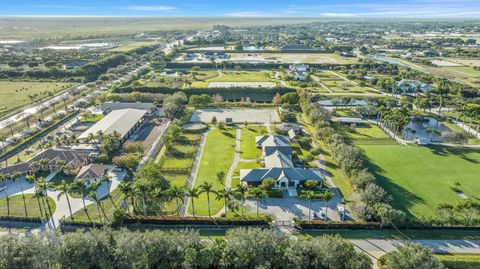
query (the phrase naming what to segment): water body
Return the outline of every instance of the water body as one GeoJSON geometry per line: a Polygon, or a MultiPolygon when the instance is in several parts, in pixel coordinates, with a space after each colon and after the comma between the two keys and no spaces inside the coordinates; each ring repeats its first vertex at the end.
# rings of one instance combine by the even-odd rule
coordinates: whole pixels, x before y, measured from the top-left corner
{"type": "MultiPolygon", "coordinates": [[[[360,99],[356,99],[351,103],[346,106],[365,106],[367,105],[367,102],[364,100],[360,99]]],[[[332,99],[328,99],[326,100],[321,100],[317,102],[319,104],[323,106],[334,106],[334,105],[331,100],[332,99]]],[[[336,106],[345,106],[344,104],[339,104],[336,106]]]]}
{"type": "Polygon", "coordinates": [[[419,118],[411,117],[410,121],[404,128],[403,136],[407,139],[411,140],[419,138],[423,138],[425,139],[433,137],[435,141],[446,141],[445,136],[454,133],[453,131],[442,123],[433,118],[427,117],[423,118],[419,118]],[[440,137],[430,134],[429,136],[426,131],[431,128],[438,131],[442,134],[440,137]],[[415,133],[412,138],[412,133],[404,131],[408,128],[412,129],[410,130],[415,130],[415,133]]]}

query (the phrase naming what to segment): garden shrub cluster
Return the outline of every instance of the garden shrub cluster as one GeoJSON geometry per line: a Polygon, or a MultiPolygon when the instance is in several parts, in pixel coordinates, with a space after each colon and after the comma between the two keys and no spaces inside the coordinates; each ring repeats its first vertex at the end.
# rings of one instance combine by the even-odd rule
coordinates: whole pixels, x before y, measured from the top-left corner
{"type": "Polygon", "coordinates": [[[273,230],[237,228],[227,231],[226,235],[214,241],[203,240],[197,231],[171,231],[154,230],[142,232],[134,232],[126,230],[93,229],[89,232],[80,231],[73,233],[45,233],[24,237],[6,237],[0,240],[0,268],[189,268],[317,268],[336,269],[345,268],[358,269],[371,268],[371,261],[365,254],[356,252],[353,246],[349,241],[333,236],[318,237],[308,240],[293,240],[273,230]]]}
{"type": "Polygon", "coordinates": [[[329,121],[329,112],[325,110],[320,106],[315,104],[304,104],[302,108],[309,121],[314,125],[316,131],[315,136],[324,142],[331,152],[334,159],[349,180],[356,193],[354,199],[352,208],[359,217],[367,220],[376,219],[387,225],[400,225],[404,224],[406,217],[405,213],[399,210],[394,209],[390,204],[391,198],[383,188],[376,183],[376,178],[364,165],[365,161],[364,156],[360,149],[347,143],[344,137],[335,130],[331,125],[329,121]]]}

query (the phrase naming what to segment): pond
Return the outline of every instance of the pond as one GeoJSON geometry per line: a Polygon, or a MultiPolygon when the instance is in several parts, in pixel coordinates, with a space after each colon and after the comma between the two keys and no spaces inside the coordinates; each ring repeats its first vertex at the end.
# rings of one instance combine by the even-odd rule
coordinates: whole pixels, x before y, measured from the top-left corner
{"type": "Polygon", "coordinates": [[[454,131],[449,128],[441,122],[433,118],[429,117],[418,117],[412,116],[408,124],[404,128],[403,136],[405,139],[412,140],[421,138],[433,141],[445,142],[451,140],[448,135],[454,134],[454,131]],[[434,129],[437,132],[433,132],[434,129]]]}
{"type": "MultiPolygon", "coordinates": [[[[347,106],[366,106],[367,104],[368,103],[364,100],[360,99],[355,99],[347,106]]],[[[317,102],[319,104],[323,106],[334,106],[331,99],[327,99],[325,100],[321,100],[317,102]]],[[[344,104],[339,104],[336,106],[344,106],[344,104]]]]}

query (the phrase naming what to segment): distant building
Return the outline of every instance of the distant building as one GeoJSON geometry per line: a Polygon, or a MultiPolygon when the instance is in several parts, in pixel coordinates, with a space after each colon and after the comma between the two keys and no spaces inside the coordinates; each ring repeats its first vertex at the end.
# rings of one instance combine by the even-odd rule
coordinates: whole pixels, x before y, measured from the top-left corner
{"type": "Polygon", "coordinates": [[[430,90],[434,88],[433,85],[415,80],[403,80],[399,82],[398,81],[397,85],[402,92],[407,93],[426,92],[424,91],[430,90]]]}
{"type": "Polygon", "coordinates": [[[105,102],[102,106],[102,111],[105,113],[109,113],[115,110],[128,109],[135,109],[146,110],[150,112],[148,113],[152,113],[158,108],[152,103],[132,102],[131,103],[123,102],[122,102],[105,102]]]}
{"type": "Polygon", "coordinates": [[[160,73],[160,76],[163,77],[177,77],[179,76],[178,72],[174,71],[164,71],[160,73]]]}
{"type": "Polygon", "coordinates": [[[230,57],[229,55],[224,52],[220,52],[208,51],[203,54],[204,58],[209,59],[229,59],[230,57]]]}
{"type": "Polygon", "coordinates": [[[83,61],[73,61],[65,64],[64,65],[64,69],[68,70],[83,66],[87,63],[83,61]]]}
{"type": "Polygon", "coordinates": [[[356,57],[356,54],[353,52],[341,52],[341,56],[344,57],[356,57]]]}
{"type": "Polygon", "coordinates": [[[183,61],[191,61],[195,59],[196,58],[196,54],[192,53],[187,53],[189,54],[185,54],[183,57],[183,61]]]}
{"type": "Polygon", "coordinates": [[[315,49],[309,46],[304,45],[292,44],[290,45],[284,45],[280,47],[280,50],[286,52],[291,51],[289,52],[300,51],[315,51],[315,49]]]}
{"type": "Polygon", "coordinates": [[[307,80],[308,76],[309,65],[301,64],[292,64],[294,65],[289,65],[289,72],[293,79],[299,81],[303,81],[307,80]]]}
{"type": "Polygon", "coordinates": [[[264,47],[259,47],[251,45],[249,46],[243,46],[243,51],[263,51],[264,49],[264,47]]]}

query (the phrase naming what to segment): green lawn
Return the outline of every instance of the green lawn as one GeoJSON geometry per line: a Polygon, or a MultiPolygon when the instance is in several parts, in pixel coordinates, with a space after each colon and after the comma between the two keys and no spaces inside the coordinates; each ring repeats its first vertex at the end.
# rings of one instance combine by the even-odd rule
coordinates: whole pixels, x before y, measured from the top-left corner
{"type": "MultiPolygon", "coordinates": [[[[25,200],[27,211],[27,217],[41,217],[41,214],[45,214],[44,208],[42,202],[40,202],[41,208],[40,210],[36,197],[35,199],[32,194],[25,194],[25,200]]],[[[18,195],[14,195],[9,197],[10,216],[25,217],[25,208],[22,195],[20,194],[18,195]]],[[[6,197],[0,199],[0,216],[7,216],[8,210],[7,204],[6,197]]],[[[53,215],[56,207],[54,199],[57,197],[49,197],[49,202],[53,215]]],[[[48,211],[48,208],[45,204],[45,206],[48,211]]]]}
{"type": "Polygon", "coordinates": [[[349,125],[339,124],[335,124],[335,128],[339,133],[343,135],[348,139],[349,139],[353,142],[371,142],[387,140],[385,142],[386,143],[390,141],[393,145],[395,143],[390,140],[389,136],[375,124],[355,124],[353,127],[349,125]]]}
{"type": "MultiPolygon", "coordinates": [[[[87,206],[87,213],[82,209],[73,214],[73,219],[76,221],[87,221],[104,222],[105,220],[103,215],[100,210],[101,219],[99,219],[99,211],[96,203],[87,206]]],[[[100,203],[109,221],[111,221],[113,213],[118,205],[123,201],[124,195],[120,192],[118,188],[111,193],[111,195],[115,205],[111,202],[108,196],[102,199],[100,203]]]]}
{"type": "Polygon", "coordinates": [[[440,203],[446,203],[455,204],[461,200],[451,188],[455,182],[459,182],[461,190],[470,198],[479,198],[480,188],[478,181],[478,175],[480,175],[480,150],[464,148],[441,147],[435,146],[427,147],[392,145],[360,145],[370,162],[373,169],[378,176],[379,183],[392,195],[395,206],[418,217],[435,215],[436,206],[440,203]]]}
{"type": "MultiPolygon", "coordinates": [[[[221,130],[217,128],[208,133],[206,142],[200,163],[197,177],[195,181],[195,187],[199,186],[206,181],[212,183],[215,191],[225,187],[216,180],[216,175],[217,171],[224,171],[226,174],[233,162],[235,149],[235,129],[229,129],[221,130]]],[[[203,192],[195,201],[195,207],[196,215],[208,215],[207,202],[207,196],[203,192]]],[[[214,214],[218,212],[223,206],[223,201],[219,201],[215,200],[215,196],[212,193],[211,198],[211,213],[214,214]]],[[[192,213],[191,203],[189,206],[189,213],[192,213]]]]}
{"type": "Polygon", "coordinates": [[[248,126],[242,128],[240,149],[241,151],[240,157],[243,159],[253,159],[261,156],[262,152],[261,149],[256,147],[255,142],[255,136],[267,135],[267,130],[265,126],[248,126]]]}
{"type": "MultiPolygon", "coordinates": [[[[71,175],[67,175],[61,172],[59,172],[55,177],[50,180],[54,185],[55,186],[60,186],[63,180],[68,184],[69,184],[73,183],[76,177],[76,175],[75,174],[71,175]]],[[[81,198],[81,194],[82,196],[81,190],[79,190],[75,189],[70,192],[69,193],[70,196],[74,198],[81,198]]],[[[86,190],[84,193],[86,194],[86,190]]]]}
{"type": "Polygon", "coordinates": [[[340,117],[359,117],[358,113],[351,109],[335,109],[335,116],[340,117]]]}
{"type": "Polygon", "coordinates": [[[106,116],[103,114],[92,114],[86,113],[80,117],[80,122],[97,122],[104,118],[106,116]]]}
{"type": "Polygon", "coordinates": [[[32,103],[32,99],[29,98],[29,96],[35,97],[34,100],[37,101],[47,98],[74,85],[75,84],[70,83],[48,82],[35,82],[13,81],[0,81],[0,117],[17,109],[32,103]]]}
{"type": "Polygon", "coordinates": [[[464,66],[460,67],[461,66],[457,67],[446,67],[447,69],[459,72],[473,77],[480,77],[480,71],[473,69],[473,67],[468,66],[464,66]]]}
{"type": "Polygon", "coordinates": [[[153,41],[137,41],[139,42],[134,42],[114,48],[108,51],[115,52],[125,52],[132,51],[132,50],[147,46],[151,46],[160,44],[159,42],[153,41]]]}

